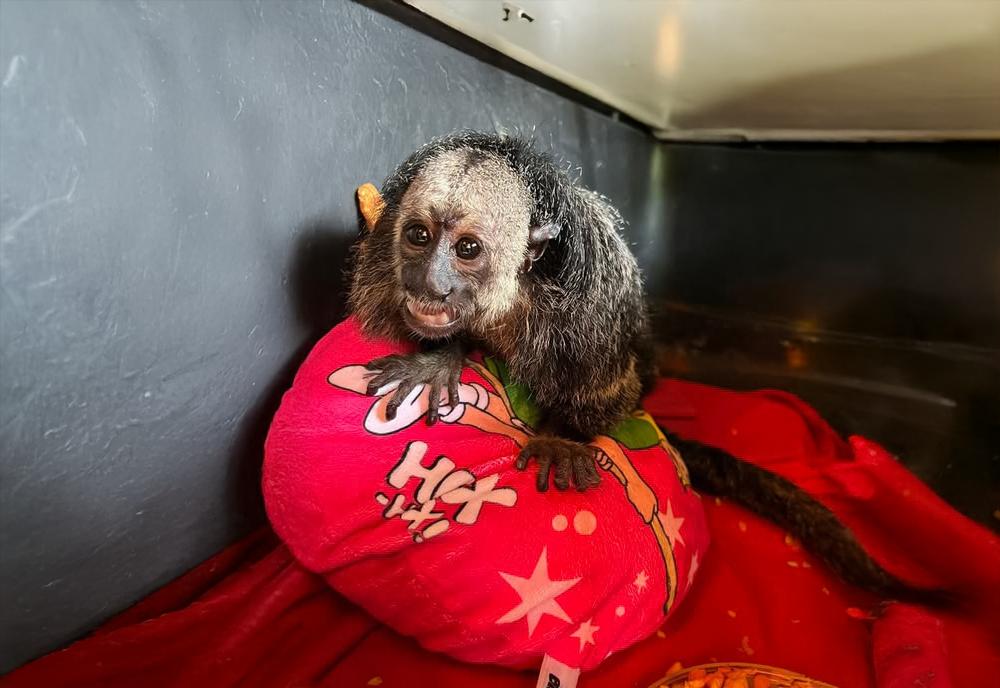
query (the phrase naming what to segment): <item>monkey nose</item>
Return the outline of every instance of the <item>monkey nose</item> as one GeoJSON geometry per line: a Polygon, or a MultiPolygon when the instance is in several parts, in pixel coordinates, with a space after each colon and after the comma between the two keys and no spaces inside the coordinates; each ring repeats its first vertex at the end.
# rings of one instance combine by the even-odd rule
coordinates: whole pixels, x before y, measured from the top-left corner
{"type": "Polygon", "coordinates": [[[421,286],[406,284],[405,291],[408,297],[425,302],[438,302],[447,303],[455,289],[450,288],[446,291],[441,291],[430,285],[425,284],[421,286]]]}
{"type": "Polygon", "coordinates": [[[432,286],[428,286],[426,290],[426,297],[430,300],[446,302],[454,291],[454,288],[450,288],[446,291],[442,292],[440,289],[436,289],[432,286]]]}

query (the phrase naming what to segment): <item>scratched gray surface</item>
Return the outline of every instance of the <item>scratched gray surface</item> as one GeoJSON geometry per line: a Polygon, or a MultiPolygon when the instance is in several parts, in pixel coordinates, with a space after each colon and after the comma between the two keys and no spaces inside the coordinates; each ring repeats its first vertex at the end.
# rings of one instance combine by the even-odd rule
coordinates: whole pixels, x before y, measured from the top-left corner
{"type": "Polygon", "coordinates": [[[461,127],[526,130],[586,170],[585,179],[613,198],[629,217],[645,256],[659,251],[655,226],[662,201],[646,173],[663,162],[644,135],[440,44],[363,7],[342,2],[310,3],[163,2],[4,2],[0,8],[0,228],[0,438],[3,454],[0,479],[2,671],[71,640],[232,541],[261,518],[254,483],[266,421],[310,341],[338,318],[343,254],[355,233],[353,190],[360,181],[380,180],[399,159],[428,138],[461,127]]]}

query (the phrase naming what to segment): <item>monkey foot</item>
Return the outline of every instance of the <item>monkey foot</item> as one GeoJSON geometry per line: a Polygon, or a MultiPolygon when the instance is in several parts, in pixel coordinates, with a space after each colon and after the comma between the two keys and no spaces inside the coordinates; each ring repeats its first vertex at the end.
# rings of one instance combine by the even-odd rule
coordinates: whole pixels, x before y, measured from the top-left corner
{"type": "Polygon", "coordinates": [[[518,470],[524,470],[533,456],[538,465],[537,490],[544,491],[548,490],[549,476],[554,467],[553,483],[558,490],[567,490],[571,483],[581,492],[600,483],[595,463],[595,451],[593,447],[561,438],[549,436],[536,436],[529,440],[520,453],[515,465],[518,470]]]}
{"type": "Polygon", "coordinates": [[[459,383],[464,359],[461,351],[453,347],[440,350],[403,355],[391,355],[373,360],[365,367],[374,373],[368,380],[367,395],[373,395],[385,385],[397,384],[385,408],[386,418],[392,420],[400,406],[418,386],[426,386],[429,390],[426,423],[431,426],[438,420],[440,407],[455,407],[459,402],[459,383]]]}

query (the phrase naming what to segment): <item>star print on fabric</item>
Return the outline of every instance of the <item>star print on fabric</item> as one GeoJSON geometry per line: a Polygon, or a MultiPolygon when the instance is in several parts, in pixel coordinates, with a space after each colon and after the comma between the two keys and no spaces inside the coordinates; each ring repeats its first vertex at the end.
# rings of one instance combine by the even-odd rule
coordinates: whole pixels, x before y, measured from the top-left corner
{"type": "Polygon", "coordinates": [[[689,589],[692,584],[695,574],[699,566],[698,556],[696,552],[692,557],[690,567],[688,573],[688,580],[687,585],[689,589]]]}
{"type": "Polygon", "coordinates": [[[685,518],[674,515],[671,502],[667,500],[667,513],[659,512],[659,517],[664,529],[670,540],[671,544],[679,543],[684,544],[684,540],[680,532],[684,522],[685,518]]]}
{"type": "Polygon", "coordinates": [[[540,556],[530,577],[526,578],[503,572],[498,572],[501,577],[517,592],[521,599],[520,603],[495,622],[499,624],[513,622],[526,617],[528,625],[528,637],[532,635],[543,615],[550,615],[566,622],[572,621],[555,599],[578,583],[582,578],[563,580],[552,580],[548,574],[547,548],[543,548],[540,556]]]}
{"type": "Polygon", "coordinates": [[[643,591],[647,586],[648,578],[649,578],[645,571],[641,571],[633,582],[639,592],[643,591]]]}
{"type": "Polygon", "coordinates": [[[571,636],[579,639],[580,643],[579,649],[581,653],[586,644],[595,644],[594,635],[601,627],[592,625],[592,618],[591,618],[581,624],[575,632],[571,636]]]}

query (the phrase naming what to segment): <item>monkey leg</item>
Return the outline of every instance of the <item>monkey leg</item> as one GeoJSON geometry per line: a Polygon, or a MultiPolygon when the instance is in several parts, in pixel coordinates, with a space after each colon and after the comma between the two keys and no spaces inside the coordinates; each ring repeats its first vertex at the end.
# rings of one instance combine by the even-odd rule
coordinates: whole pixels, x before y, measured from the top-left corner
{"type": "Polygon", "coordinates": [[[433,425],[440,417],[439,407],[445,406],[454,407],[459,403],[459,380],[463,367],[464,353],[459,345],[452,344],[439,349],[405,355],[392,355],[373,360],[365,367],[376,373],[369,379],[367,392],[370,396],[383,386],[398,381],[398,387],[393,391],[385,409],[386,419],[393,420],[399,407],[419,385],[425,385],[429,389],[426,425],[433,425]],[[442,390],[447,390],[447,400],[442,402],[442,390]]]}

